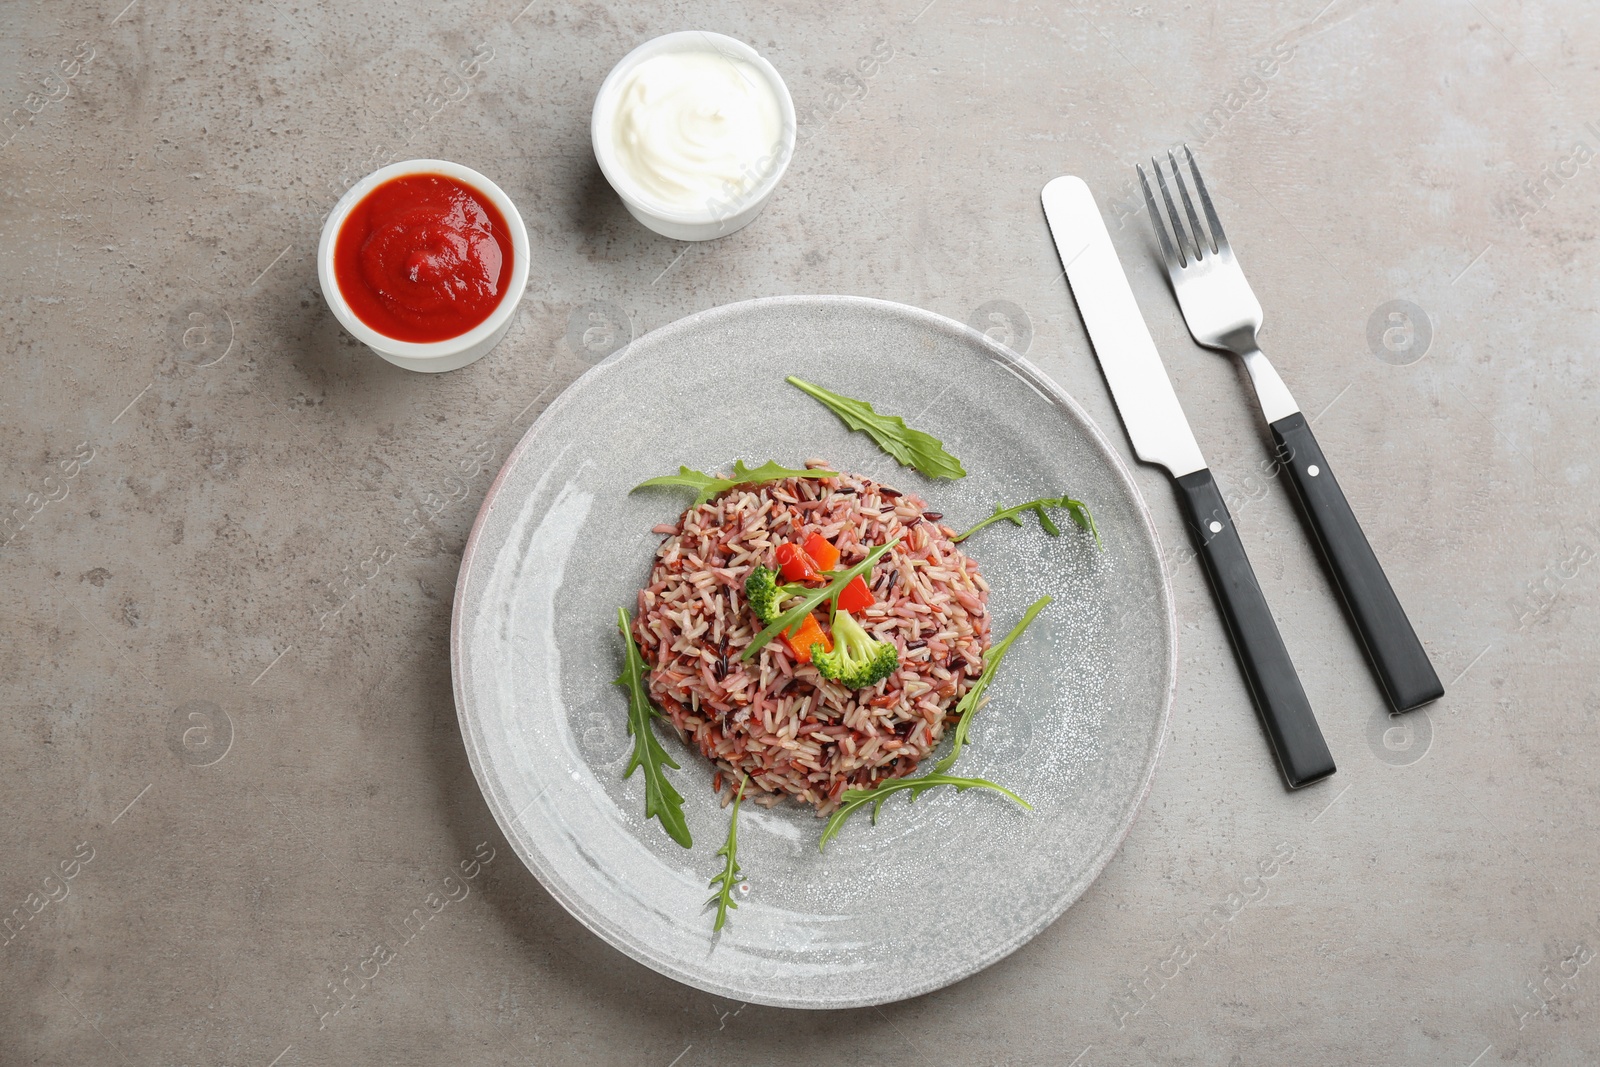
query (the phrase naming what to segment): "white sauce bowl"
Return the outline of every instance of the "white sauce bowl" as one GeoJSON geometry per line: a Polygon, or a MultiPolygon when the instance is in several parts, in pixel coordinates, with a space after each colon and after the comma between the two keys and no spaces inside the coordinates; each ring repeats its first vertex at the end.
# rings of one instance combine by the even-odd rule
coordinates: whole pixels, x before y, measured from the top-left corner
{"type": "Polygon", "coordinates": [[[443,372],[463,368],[492,350],[509,329],[525,289],[529,268],[529,242],[525,225],[514,203],[500,187],[479,172],[452,162],[433,159],[417,159],[390,164],[367,175],[350,188],[331,210],[322,230],[317,256],[318,275],[324,298],[338,321],[349,333],[387,361],[410,371],[443,372]],[[334,269],[334,251],[338,232],[354,207],[378,186],[394,178],[414,174],[441,174],[471,187],[498,208],[510,231],[513,262],[509,286],[489,316],[471,330],[447,340],[425,343],[401,341],[383,334],[359,320],[340,291],[334,269]]]}
{"type": "Polygon", "coordinates": [[[652,231],[672,239],[698,241],[729,235],[748,224],[758,215],[786,172],[795,148],[797,126],[792,98],[783,80],[771,64],[746,43],[711,31],[682,31],[659,36],[635,48],[611,70],[597,93],[591,121],[591,139],[597,161],[607,180],[632,216],[652,231]],[[645,61],[667,52],[716,52],[745,62],[767,80],[780,108],[781,127],[776,156],[763,178],[749,189],[701,207],[676,209],[664,206],[646,193],[617,156],[614,138],[621,93],[633,71],[645,61]]]}

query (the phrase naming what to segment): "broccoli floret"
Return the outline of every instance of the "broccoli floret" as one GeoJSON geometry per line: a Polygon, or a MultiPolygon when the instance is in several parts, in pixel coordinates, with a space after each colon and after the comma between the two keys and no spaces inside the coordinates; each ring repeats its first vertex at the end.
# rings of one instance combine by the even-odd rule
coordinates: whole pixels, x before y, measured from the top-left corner
{"type": "Polygon", "coordinates": [[[837,681],[851,689],[870,688],[888,677],[898,667],[898,653],[895,645],[874,638],[848,612],[834,612],[832,623],[833,652],[826,652],[817,644],[811,650],[813,664],[824,677],[837,681]]]}
{"type": "Polygon", "coordinates": [[[745,585],[746,598],[752,610],[763,624],[771,624],[782,612],[782,600],[806,592],[808,587],[799,583],[779,584],[780,572],[757,565],[747,578],[745,585]]]}

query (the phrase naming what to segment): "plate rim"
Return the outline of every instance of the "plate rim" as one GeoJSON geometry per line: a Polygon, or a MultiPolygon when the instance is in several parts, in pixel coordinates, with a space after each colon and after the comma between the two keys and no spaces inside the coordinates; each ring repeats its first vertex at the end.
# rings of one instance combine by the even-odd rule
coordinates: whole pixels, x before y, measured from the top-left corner
{"type": "Polygon", "coordinates": [[[613,949],[662,975],[696,990],[766,1006],[810,1010],[834,1010],[875,1006],[912,999],[952,985],[989,968],[1036,938],[1085,894],[1124,845],[1149,796],[1166,743],[1177,686],[1177,620],[1170,574],[1160,565],[1159,595],[1166,619],[1167,655],[1165,666],[1167,684],[1156,735],[1137,794],[1109,844],[1093,861],[1079,891],[1066,893],[1015,934],[954,971],[895,991],[891,996],[850,996],[824,1000],[794,998],[741,989],[706,980],[617,936],[597,915],[589,914],[582,899],[570,899],[556,878],[547,877],[510,829],[516,822],[488,783],[479,750],[480,740],[467,714],[462,665],[464,650],[463,608],[480,540],[508,474],[531,444],[549,414],[571,405],[578,386],[601,369],[628,358],[642,342],[764,306],[854,305],[920,321],[927,326],[967,336],[1018,377],[1077,418],[1132,499],[1159,564],[1163,558],[1159,530],[1128,465],[1084,407],[1032,362],[965,323],[926,309],[880,298],[838,294],[794,294],[751,298],[699,310],[647,331],[572,380],[533,421],[506,457],[487,490],[464,546],[451,611],[450,654],[453,695],[468,761],[480,791],[503,837],[548,894],[584,927],[613,949]]]}

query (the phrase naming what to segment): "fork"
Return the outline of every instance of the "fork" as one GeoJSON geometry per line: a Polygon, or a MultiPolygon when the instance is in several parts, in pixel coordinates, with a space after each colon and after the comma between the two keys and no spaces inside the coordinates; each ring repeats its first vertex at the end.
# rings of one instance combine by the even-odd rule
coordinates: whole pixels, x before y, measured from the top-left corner
{"type": "Polygon", "coordinates": [[[1143,167],[1136,165],[1153,226],[1157,233],[1172,287],[1190,333],[1199,345],[1235,354],[1244,363],[1273,437],[1281,464],[1289,473],[1298,498],[1393,711],[1402,713],[1441,697],[1444,689],[1296,402],[1256,341],[1264,314],[1227,240],[1191,150],[1183,147],[1207,226],[1203,229],[1175,154],[1166,153],[1185,213],[1181,217],[1160,163],[1152,157],[1151,164],[1166,210],[1167,230],[1143,167]]]}

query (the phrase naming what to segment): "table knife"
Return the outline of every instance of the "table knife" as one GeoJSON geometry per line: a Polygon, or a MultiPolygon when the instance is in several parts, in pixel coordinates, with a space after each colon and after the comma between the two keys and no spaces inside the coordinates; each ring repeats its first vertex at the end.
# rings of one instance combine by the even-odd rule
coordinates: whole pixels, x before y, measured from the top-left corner
{"type": "Polygon", "coordinates": [[[1294,789],[1332,775],[1337,769],[1216,482],[1206,464],[1139,309],[1091,191],[1080,178],[1065,175],[1048,182],[1041,195],[1045,215],[1079,311],[1134,450],[1142,461],[1164,467],[1174,479],[1186,522],[1205,567],[1258,710],[1288,785],[1294,789]]]}

